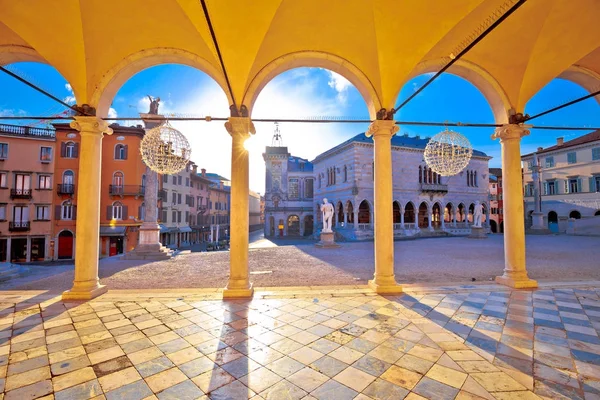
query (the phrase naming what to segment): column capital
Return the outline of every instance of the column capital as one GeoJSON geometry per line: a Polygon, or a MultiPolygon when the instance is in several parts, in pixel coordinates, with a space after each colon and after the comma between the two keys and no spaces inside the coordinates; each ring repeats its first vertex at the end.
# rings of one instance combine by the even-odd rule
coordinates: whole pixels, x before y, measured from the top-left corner
{"type": "Polygon", "coordinates": [[[94,133],[101,134],[105,133],[112,136],[113,130],[109,126],[107,122],[100,118],[95,116],[74,116],[75,120],[70,123],[70,127],[77,130],[81,133],[83,132],[90,133],[94,133]]]}
{"type": "Polygon", "coordinates": [[[515,139],[519,139],[525,136],[529,135],[530,131],[531,125],[517,124],[506,124],[501,127],[496,128],[495,133],[490,137],[493,139],[500,139],[501,141],[515,139]]]}
{"type": "Polygon", "coordinates": [[[249,117],[230,117],[225,124],[226,129],[232,137],[235,135],[241,135],[246,138],[247,138],[256,133],[254,125],[252,121],[249,117]]]}
{"type": "Polygon", "coordinates": [[[397,132],[398,132],[399,128],[394,120],[376,120],[371,123],[365,135],[368,137],[375,136],[387,135],[392,136],[397,132]]]}

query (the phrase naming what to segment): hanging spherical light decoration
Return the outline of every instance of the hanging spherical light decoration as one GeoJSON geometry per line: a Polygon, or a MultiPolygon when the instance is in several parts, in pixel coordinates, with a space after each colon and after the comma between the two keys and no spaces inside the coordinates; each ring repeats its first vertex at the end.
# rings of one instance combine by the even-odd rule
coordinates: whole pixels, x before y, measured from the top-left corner
{"type": "Polygon", "coordinates": [[[435,172],[443,176],[450,176],[455,175],[462,171],[470,161],[473,151],[472,147],[469,141],[466,137],[459,133],[447,129],[439,133],[432,137],[426,146],[424,156],[427,165],[435,172]]]}
{"type": "Polygon", "coordinates": [[[148,130],[146,132],[140,146],[140,150],[143,161],[151,170],[161,174],[169,175],[177,173],[184,169],[190,160],[191,152],[191,148],[187,139],[181,132],[175,129],[167,122],[166,123],[148,130]]]}

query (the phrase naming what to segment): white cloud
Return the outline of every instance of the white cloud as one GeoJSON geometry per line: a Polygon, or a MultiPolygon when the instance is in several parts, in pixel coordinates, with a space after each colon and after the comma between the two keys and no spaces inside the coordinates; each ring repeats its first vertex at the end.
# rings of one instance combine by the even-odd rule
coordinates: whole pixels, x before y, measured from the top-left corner
{"type": "Polygon", "coordinates": [[[63,98],[63,101],[68,104],[76,104],[76,98],[74,97],[74,93],[72,87],[69,83],[65,83],[65,87],[70,94],[63,98]]]}
{"type": "Polygon", "coordinates": [[[336,98],[340,103],[345,104],[347,97],[347,92],[348,88],[352,87],[351,82],[341,75],[332,71],[326,70],[329,76],[328,86],[336,90],[337,94],[336,98]]]}
{"type": "Polygon", "coordinates": [[[111,107],[110,106],[108,114],[108,118],[117,118],[118,116],[118,115],[115,109],[111,107]]]}

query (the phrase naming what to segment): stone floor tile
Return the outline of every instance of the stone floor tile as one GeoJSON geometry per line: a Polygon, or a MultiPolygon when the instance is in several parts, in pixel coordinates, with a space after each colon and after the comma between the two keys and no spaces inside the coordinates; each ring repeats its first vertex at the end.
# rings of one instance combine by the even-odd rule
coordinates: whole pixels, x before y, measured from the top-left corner
{"type": "Polygon", "coordinates": [[[461,372],[436,364],[427,372],[426,377],[427,377],[458,389],[460,389],[467,377],[466,373],[461,372]]]}
{"type": "Polygon", "coordinates": [[[224,370],[219,367],[216,367],[213,369],[205,372],[191,379],[204,393],[209,393],[236,380],[224,370]]]}
{"type": "Polygon", "coordinates": [[[98,381],[96,380],[92,380],[69,388],[59,392],[54,392],[55,400],[85,400],[93,398],[102,394],[102,390],[98,381]]]}
{"type": "Polygon", "coordinates": [[[255,394],[251,389],[244,385],[239,381],[235,381],[215,390],[210,393],[210,399],[213,400],[246,399],[252,398],[255,394]]]}
{"type": "Polygon", "coordinates": [[[328,354],[329,356],[337,359],[348,364],[352,364],[359,359],[365,355],[360,352],[345,346],[342,346],[328,354]]]}
{"type": "Polygon", "coordinates": [[[4,396],[4,400],[12,400],[35,399],[44,396],[53,392],[52,381],[48,379],[33,384],[21,387],[17,389],[11,391],[7,391],[4,396]]]}
{"type": "Polygon", "coordinates": [[[399,360],[403,355],[405,353],[390,348],[383,345],[377,347],[367,354],[371,356],[392,364],[399,360]]]}
{"type": "Polygon", "coordinates": [[[286,378],[291,375],[295,373],[305,367],[305,365],[293,359],[286,356],[275,361],[267,365],[267,368],[284,378],[286,378]]]}
{"type": "Polygon", "coordinates": [[[89,359],[92,364],[96,364],[115,358],[125,355],[120,346],[115,346],[110,348],[93,353],[87,355],[89,359]]]}
{"type": "Polygon", "coordinates": [[[513,391],[526,390],[526,388],[518,382],[505,373],[503,372],[492,372],[488,373],[474,373],[469,375],[483,387],[483,388],[489,392],[508,391],[513,391]]]}
{"type": "Polygon", "coordinates": [[[134,367],[131,367],[124,369],[99,378],[98,380],[104,392],[109,392],[116,389],[120,387],[128,384],[142,379],[142,377],[134,367]]]}
{"type": "Polygon", "coordinates": [[[399,386],[393,384],[385,380],[377,379],[367,387],[363,392],[368,397],[377,400],[391,400],[402,399],[406,397],[409,393],[409,391],[399,386]]]}
{"type": "Polygon", "coordinates": [[[444,352],[441,350],[435,349],[425,346],[419,345],[415,345],[408,353],[408,354],[427,360],[432,362],[436,362],[441,356],[444,352]]]}
{"type": "Polygon", "coordinates": [[[378,376],[385,372],[392,364],[367,355],[366,355],[355,362],[352,366],[362,371],[374,376],[378,376]]]}
{"type": "Polygon", "coordinates": [[[352,389],[340,383],[333,380],[330,380],[321,386],[311,393],[311,396],[319,400],[333,400],[356,399],[358,394],[359,393],[352,389]]]}
{"type": "Polygon", "coordinates": [[[47,366],[18,374],[17,374],[6,377],[5,390],[8,392],[15,389],[25,386],[31,385],[39,381],[50,379],[50,368],[47,366]]]}
{"type": "Polygon", "coordinates": [[[88,381],[96,379],[96,375],[91,367],[87,367],[66,374],[55,377],[52,380],[54,391],[58,392],[65,389],[88,381]]]}
{"type": "Polygon", "coordinates": [[[459,391],[459,390],[453,387],[444,384],[438,381],[431,379],[427,377],[423,377],[419,382],[414,388],[413,391],[418,394],[427,398],[444,400],[446,399],[450,400],[455,398],[459,391]]]}
{"type": "Polygon", "coordinates": [[[153,398],[156,399],[153,395],[152,391],[149,387],[144,380],[139,380],[132,383],[127,384],[120,387],[105,394],[107,400],[144,400],[153,398]]]}
{"type": "Polygon", "coordinates": [[[312,349],[308,347],[304,347],[289,354],[288,356],[303,364],[308,365],[312,363],[320,358],[324,356],[324,354],[318,351],[312,349]]]}
{"type": "Polygon", "coordinates": [[[290,382],[286,380],[282,380],[260,393],[261,397],[267,400],[279,400],[283,399],[288,400],[297,400],[304,399],[308,392],[306,392],[290,382]]]}
{"type": "Polygon", "coordinates": [[[385,373],[381,375],[381,378],[405,389],[412,390],[419,380],[421,379],[422,375],[404,368],[399,367],[393,364],[385,373]]]}
{"type": "Polygon", "coordinates": [[[146,382],[153,392],[157,393],[178,383],[185,381],[188,378],[177,368],[175,367],[170,369],[163,371],[149,377],[145,378],[146,382]]]}
{"type": "Polygon", "coordinates": [[[86,352],[83,346],[73,347],[68,349],[48,354],[50,364],[56,363],[73,358],[85,355],[86,352]]]}
{"type": "Polygon", "coordinates": [[[240,378],[240,382],[247,386],[255,392],[259,393],[264,391],[278,382],[283,379],[280,376],[274,373],[265,367],[261,367],[261,368],[251,371],[246,375],[240,378]]]}
{"type": "Polygon", "coordinates": [[[333,379],[354,390],[358,392],[361,392],[374,381],[376,377],[363,371],[353,367],[348,367],[333,378],[333,379]]]}
{"type": "Polygon", "coordinates": [[[409,354],[406,354],[394,364],[400,367],[414,371],[424,375],[434,364],[433,362],[419,358],[409,354]]]}
{"type": "Polygon", "coordinates": [[[330,378],[308,367],[306,367],[287,377],[287,381],[288,380],[305,391],[310,392],[326,382],[330,378]]]}
{"type": "Polygon", "coordinates": [[[188,380],[183,382],[166,389],[157,395],[159,400],[194,400],[200,398],[204,393],[191,381],[188,380]]]}
{"type": "Polygon", "coordinates": [[[231,375],[238,379],[246,375],[252,371],[257,369],[261,367],[260,364],[250,359],[245,356],[243,356],[225,364],[220,366],[225,370],[231,375]]]}
{"type": "Polygon", "coordinates": [[[140,364],[136,365],[136,368],[142,377],[145,378],[159,373],[174,367],[174,365],[166,356],[162,356],[140,364]]]}
{"type": "Polygon", "coordinates": [[[217,351],[211,354],[209,354],[206,356],[217,364],[222,365],[230,362],[243,356],[243,354],[230,347],[225,348],[217,351]]]}
{"type": "Polygon", "coordinates": [[[8,367],[7,375],[11,375],[16,374],[43,367],[49,365],[48,356],[46,355],[36,357],[32,358],[22,361],[14,363],[11,363],[8,367]]]}
{"type": "Polygon", "coordinates": [[[212,369],[216,367],[216,364],[211,360],[205,356],[198,358],[183,364],[177,366],[188,378],[192,378],[212,369]]]}

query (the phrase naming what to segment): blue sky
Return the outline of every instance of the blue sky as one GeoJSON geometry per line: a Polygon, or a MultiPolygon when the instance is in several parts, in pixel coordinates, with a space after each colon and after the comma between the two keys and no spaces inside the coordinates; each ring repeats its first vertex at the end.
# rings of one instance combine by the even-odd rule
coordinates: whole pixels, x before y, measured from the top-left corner
{"type": "MultiPolygon", "coordinates": [[[[368,118],[366,106],[360,94],[345,78],[326,70],[314,68],[302,68],[289,71],[278,76],[264,88],[255,105],[254,118],[330,116],[368,118]]],[[[137,114],[148,110],[147,93],[161,98],[161,113],[227,116],[228,107],[226,97],[216,83],[205,74],[192,68],[178,65],[162,65],[145,70],[132,77],[119,91],[113,101],[111,115],[136,118],[137,114]]],[[[469,122],[492,123],[493,118],[490,107],[479,91],[467,81],[445,73],[396,114],[398,120],[469,122]]],[[[230,176],[230,139],[221,122],[173,122],[187,137],[192,147],[192,158],[200,167],[226,176],[230,176]]],[[[285,144],[294,155],[310,159],[345,140],[365,130],[367,126],[362,124],[304,124],[282,123],[280,129],[285,144]]],[[[64,111],[63,107],[4,74],[0,74],[0,115],[57,115],[64,111]]],[[[563,126],[600,126],[599,106],[593,98],[578,104],[535,120],[533,124],[563,126]]],[[[58,97],[74,102],[68,83],[52,67],[34,63],[18,63],[9,67],[58,97]]],[[[527,105],[526,112],[533,114],[586,94],[584,89],[570,82],[556,79],[543,88],[527,105]]],[[[256,123],[257,135],[249,140],[251,188],[262,193],[264,189],[264,163],[261,156],[265,146],[270,144],[274,127],[272,123],[256,123]]],[[[475,148],[491,155],[490,166],[500,166],[500,144],[490,139],[492,128],[463,128],[454,128],[467,136],[475,148]]],[[[533,129],[531,135],[522,140],[523,153],[554,144],[557,137],[564,136],[567,141],[586,132],[560,131],[545,131],[533,129]]],[[[413,135],[432,136],[444,128],[402,126],[399,132],[413,135]]],[[[428,79],[430,75],[416,77],[404,86],[398,102],[406,98],[428,79]]]]}

